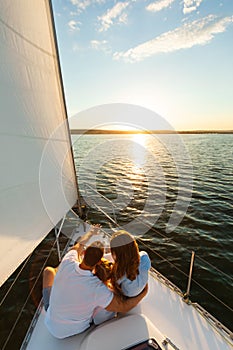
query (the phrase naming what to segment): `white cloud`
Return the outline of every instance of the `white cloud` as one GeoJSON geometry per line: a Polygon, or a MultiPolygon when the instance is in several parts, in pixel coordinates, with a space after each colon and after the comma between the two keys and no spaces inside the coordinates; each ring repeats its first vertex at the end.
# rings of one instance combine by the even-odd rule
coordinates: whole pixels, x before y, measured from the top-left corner
{"type": "Polygon", "coordinates": [[[158,12],[165,8],[169,7],[175,0],[156,0],[158,1],[149,4],[146,8],[146,10],[153,12],[158,12]]]}
{"type": "Polygon", "coordinates": [[[89,42],[89,46],[87,48],[86,44],[85,46],[80,45],[78,42],[74,42],[72,46],[72,50],[75,52],[86,52],[90,50],[90,49],[98,51],[103,52],[106,54],[112,54],[112,50],[107,40],[96,40],[94,39],[89,42]]]}
{"type": "Polygon", "coordinates": [[[118,22],[120,23],[127,24],[127,14],[125,13],[121,13],[123,14],[119,16],[118,22]]]}
{"type": "Polygon", "coordinates": [[[102,46],[106,44],[108,42],[105,40],[100,41],[98,40],[91,40],[91,47],[94,49],[99,50],[102,46]]]}
{"type": "Polygon", "coordinates": [[[181,27],[177,28],[173,31],[169,31],[153,39],[135,47],[128,50],[124,52],[115,52],[112,59],[119,60],[121,59],[127,62],[134,62],[141,61],[146,58],[153,56],[160,53],[167,53],[172,52],[183,49],[187,49],[199,45],[204,45],[208,43],[213,39],[216,34],[224,32],[229,24],[233,23],[233,16],[222,18],[220,19],[212,15],[210,15],[202,19],[194,21],[190,23],[186,23],[181,27]]]}
{"type": "Polygon", "coordinates": [[[104,40],[91,40],[90,42],[91,48],[98,51],[102,51],[108,54],[112,53],[112,51],[109,45],[108,41],[104,40]]]}
{"type": "Polygon", "coordinates": [[[105,31],[107,31],[113,24],[126,23],[127,21],[127,14],[124,12],[123,11],[127,8],[130,3],[131,2],[117,2],[112,8],[107,10],[102,16],[98,17],[98,19],[101,24],[101,26],[99,30],[100,32],[105,31]]]}
{"type": "Polygon", "coordinates": [[[82,11],[86,9],[89,5],[90,6],[92,1],[90,0],[70,0],[72,4],[76,6],[77,8],[78,9],[82,11]]]}
{"type": "Polygon", "coordinates": [[[80,27],[79,27],[81,24],[79,21],[71,20],[68,22],[68,26],[71,31],[76,31],[80,30],[80,27]]]}
{"type": "Polygon", "coordinates": [[[71,3],[75,6],[76,6],[79,13],[84,11],[85,9],[93,4],[101,4],[105,3],[106,0],[70,0],[71,3]]]}
{"type": "Polygon", "coordinates": [[[184,14],[188,14],[189,13],[197,10],[197,8],[202,4],[200,3],[204,0],[183,0],[183,12],[184,14]]]}

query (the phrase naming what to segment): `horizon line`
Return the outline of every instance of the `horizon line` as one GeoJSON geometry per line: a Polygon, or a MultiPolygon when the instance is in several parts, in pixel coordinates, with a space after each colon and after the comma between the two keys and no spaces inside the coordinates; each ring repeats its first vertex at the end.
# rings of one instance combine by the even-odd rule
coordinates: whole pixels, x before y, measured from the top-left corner
{"type": "Polygon", "coordinates": [[[82,133],[89,134],[178,134],[229,134],[233,134],[233,130],[178,130],[180,131],[172,130],[116,130],[108,129],[110,130],[104,129],[70,129],[70,133],[73,134],[84,134],[82,133]]]}

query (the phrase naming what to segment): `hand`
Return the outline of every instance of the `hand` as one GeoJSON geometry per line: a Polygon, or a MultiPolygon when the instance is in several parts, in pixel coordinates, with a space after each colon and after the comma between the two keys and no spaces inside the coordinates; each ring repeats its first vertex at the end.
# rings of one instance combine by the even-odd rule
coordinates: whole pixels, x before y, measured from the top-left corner
{"type": "Polygon", "coordinates": [[[90,231],[92,234],[93,235],[98,235],[99,233],[99,229],[100,231],[101,225],[99,224],[94,224],[93,226],[92,224],[90,231]]]}
{"type": "Polygon", "coordinates": [[[91,225],[91,227],[89,231],[81,237],[79,241],[78,241],[76,245],[75,245],[70,249],[75,249],[78,253],[80,259],[85,250],[86,246],[86,245],[91,237],[94,235],[98,235],[101,225],[97,224],[95,225],[91,225]]]}
{"type": "Polygon", "coordinates": [[[148,292],[149,287],[148,286],[148,282],[145,287],[141,293],[145,296],[148,292]]]}

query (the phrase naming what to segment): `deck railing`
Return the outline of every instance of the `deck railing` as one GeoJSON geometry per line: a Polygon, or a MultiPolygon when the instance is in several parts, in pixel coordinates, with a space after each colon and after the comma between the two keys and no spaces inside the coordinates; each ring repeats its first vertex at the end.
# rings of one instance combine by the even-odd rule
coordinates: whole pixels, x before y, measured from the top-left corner
{"type": "MultiPolygon", "coordinates": [[[[188,279],[188,284],[187,289],[185,294],[174,284],[170,280],[165,277],[159,272],[153,268],[151,269],[151,273],[158,279],[168,287],[172,289],[184,299],[186,293],[189,297],[191,286],[191,280],[195,283],[207,293],[208,293],[217,300],[215,301],[222,303],[231,313],[233,311],[228,305],[224,304],[221,300],[216,297],[208,290],[193,279],[191,279],[193,267],[194,258],[194,254],[192,254],[191,262],[192,262],[190,266],[189,275],[179,269],[175,264],[164,257],[159,253],[152,250],[150,246],[146,243],[141,238],[137,238],[138,242],[142,245],[144,245],[146,249],[152,252],[171,265],[181,273],[188,279]]],[[[71,215],[70,220],[76,223],[72,226],[64,228],[65,218],[62,219],[60,223],[55,229],[55,239],[51,249],[52,250],[56,245],[57,247],[59,261],[61,259],[64,252],[61,251],[59,243],[59,240],[61,232],[66,234],[70,238],[72,245],[77,238],[77,234],[76,229],[80,224],[85,226],[85,223],[80,220],[78,216],[75,212],[71,211],[71,215]]],[[[232,332],[201,306],[197,303],[193,303],[188,299],[186,297],[186,302],[195,307],[200,314],[204,317],[217,329],[223,334],[229,338],[233,338],[232,332]]],[[[32,293],[38,279],[40,278],[41,274],[39,274],[36,279],[34,285],[30,291],[30,293],[20,311],[19,310],[19,315],[15,321],[14,325],[11,327],[10,332],[4,344],[3,345],[2,350],[7,349],[7,345],[9,340],[12,335],[17,324],[25,308],[26,303],[30,297],[32,293]]],[[[113,216],[113,218],[101,208],[102,215],[105,215],[106,221],[110,221],[115,227],[115,229],[120,229],[122,228],[117,222],[113,216]]],[[[101,228],[103,235],[110,235],[105,229],[101,228]]],[[[9,294],[11,289],[15,282],[13,281],[12,285],[6,293],[9,294]]],[[[4,302],[6,297],[4,297],[0,303],[0,307],[4,302]]],[[[111,202],[106,198],[102,195],[101,196],[106,199],[107,203],[111,202]]],[[[47,259],[42,267],[42,271],[46,264],[47,259]]],[[[71,243],[67,243],[67,248],[63,250],[65,251],[71,243]]],[[[207,264],[210,264],[203,259],[201,260],[207,264]]],[[[163,235],[156,230],[155,230],[158,234],[163,235]]],[[[98,206],[96,206],[96,210],[99,210],[98,206]]],[[[229,276],[223,272],[222,272],[225,276],[229,276]]],[[[92,189],[89,185],[89,191],[92,189]]],[[[114,216],[116,216],[114,207],[114,216]]],[[[19,273],[16,277],[18,279],[19,277],[19,273]]],[[[218,268],[217,270],[221,272],[218,268]]]]}
{"type": "MultiPolygon", "coordinates": [[[[208,319],[216,319],[197,303],[192,303],[190,299],[191,291],[191,284],[192,282],[203,290],[205,295],[207,294],[214,299],[218,303],[219,303],[225,308],[233,315],[233,309],[217,297],[210,291],[194,279],[193,279],[192,275],[194,266],[194,259],[195,253],[194,251],[190,252],[185,248],[186,252],[190,255],[190,262],[189,273],[188,275],[170,260],[163,256],[158,252],[153,249],[141,238],[137,237],[137,241],[142,245],[149,251],[158,256],[162,261],[166,262],[175,269],[181,274],[187,278],[187,287],[185,292],[181,292],[182,294],[183,300],[187,303],[193,304],[199,310],[204,310],[202,314],[207,316],[208,319]]],[[[101,194],[89,185],[87,185],[89,197],[90,198],[91,191],[95,194],[106,200],[106,203],[110,204],[113,212],[113,218],[95,203],[94,196],[92,196],[92,207],[93,207],[102,212],[105,217],[114,225],[116,229],[120,229],[124,228],[117,222],[116,212],[116,208],[112,202],[102,194],[101,194]]],[[[200,260],[205,266],[210,266],[211,268],[219,273],[224,277],[227,277],[232,283],[233,279],[229,275],[214,266],[204,259],[196,255],[196,259],[200,260]]],[[[214,321],[215,324],[219,328],[225,329],[225,333],[227,333],[232,339],[233,337],[232,333],[228,328],[224,326],[218,321],[214,321]]],[[[167,239],[167,237],[156,229],[148,225],[148,230],[150,229],[161,237],[167,239]]],[[[180,294],[180,289],[175,286],[175,290],[180,294]]],[[[174,285],[173,283],[166,279],[166,283],[174,285]]],[[[177,243],[173,241],[175,245],[177,243]]]]}

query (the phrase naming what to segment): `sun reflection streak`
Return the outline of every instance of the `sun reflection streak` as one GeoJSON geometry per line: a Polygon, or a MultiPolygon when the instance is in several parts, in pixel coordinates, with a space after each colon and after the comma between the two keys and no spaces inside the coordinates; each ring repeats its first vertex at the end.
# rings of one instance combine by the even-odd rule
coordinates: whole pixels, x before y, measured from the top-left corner
{"type": "Polygon", "coordinates": [[[146,145],[147,141],[147,135],[145,134],[134,134],[136,135],[132,135],[132,139],[134,143],[135,142],[141,145],[146,145]]]}
{"type": "Polygon", "coordinates": [[[132,152],[134,164],[134,167],[135,173],[138,173],[142,171],[138,169],[145,167],[144,166],[147,158],[147,151],[146,147],[147,143],[147,135],[143,134],[134,134],[136,135],[132,135],[132,143],[133,145],[132,152]]]}

